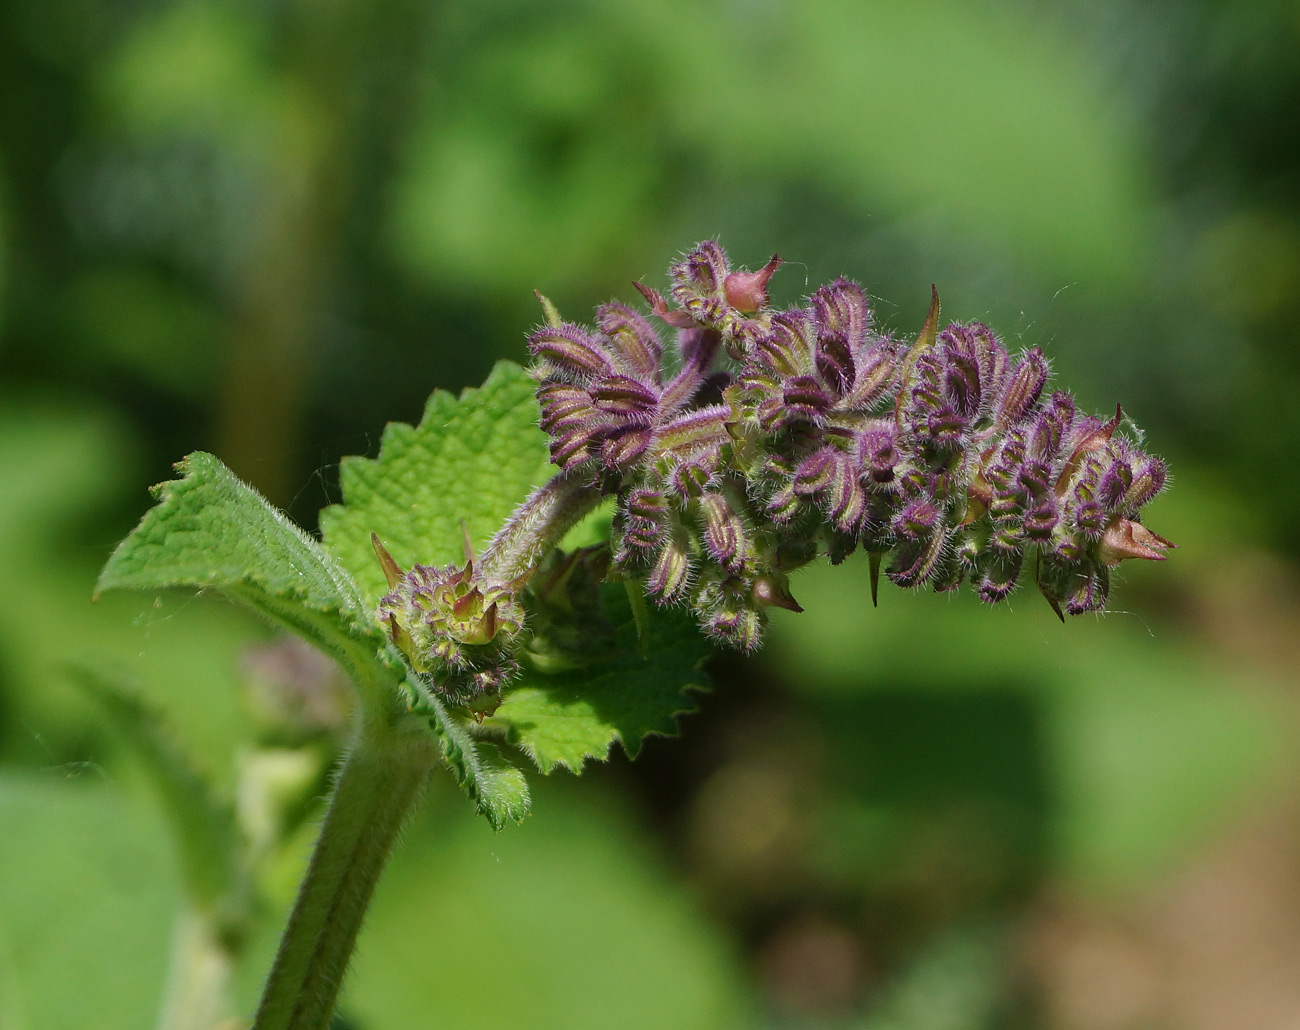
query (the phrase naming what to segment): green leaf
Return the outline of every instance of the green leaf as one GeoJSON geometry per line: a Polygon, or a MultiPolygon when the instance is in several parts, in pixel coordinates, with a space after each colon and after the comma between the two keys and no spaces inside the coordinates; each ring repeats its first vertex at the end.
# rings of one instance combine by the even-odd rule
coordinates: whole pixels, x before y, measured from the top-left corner
{"type": "Polygon", "coordinates": [[[211,589],[254,610],[276,624],[297,633],[339,661],[357,683],[367,701],[379,701],[392,677],[378,655],[387,643],[380,629],[370,620],[365,602],[347,572],[320,546],[210,454],[194,452],[177,465],[184,477],[155,487],[159,502],[114,552],[98,578],[97,592],[114,589],[152,590],[173,587],[211,589]]]}
{"type": "Polygon", "coordinates": [[[385,429],[378,458],[345,457],[339,470],[344,502],[321,511],[320,523],[325,544],[352,575],[372,604],[388,591],[370,540],[373,531],[400,565],[463,563],[465,533],[478,553],[532,488],[548,480],[555,470],[549,463],[545,434],[537,426],[539,414],[533,394],[535,385],[518,364],[499,362],[481,388],[465,390],[458,399],[444,390],[432,393],[419,426],[391,422],[385,429]]]}
{"type": "Polygon", "coordinates": [[[586,759],[605,760],[616,740],[633,759],[638,754],[644,737],[650,734],[677,736],[677,716],[695,711],[698,706],[688,691],[707,689],[707,678],[699,668],[711,649],[687,612],[650,608],[647,614],[648,638],[639,641],[636,622],[623,584],[611,584],[601,591],[606,614],[617,627],[615,644],[601,659],[583,667],[547,674],[528,664],[519,686],[511,689],[486,725],[506,730],[508,740],[523,749],[545,774],[559,765],[580,773],[586,759]]]}
{"type": "MultiPolygon", "coordinates": [[[[464,391],[459,398],[435,391],[418,427],[393,423],[386,428],[378,459],[345,458],[340,472],[344,503],[321,512],[324,541],[373,601],[388,591],[370,540],[375,532],[400,566],[463,562],[466,533],[477,553],[530,491],[551,476],[545,436],[539,429],[533,382],[519,366],[501,361],[481,388],[464,391]]],[[[697,667],[709,649],[687,617],[672,613],[655,619],[649,661],[642,657],[635,626],[621,586],[608,591],[610,620],[618,627],[617,642],[607,658],[553,675],[531,667],[484,729],[505,733],[507,741],[521,747],[545,773],[559,765],[579,771],[587,758],[604,759],[616,739],[634,756],[647,733],[675,734],[677,715],[696,707],[684,690],[704,684],[697,667]]],[[[529,805],[526,783],[472,723],[447,708],[420,686],[448,762],[459,783],[493,825],[520,818],[529,805]]]]}
{"type": "Polygon", "coordinates": [[[520,822],[527,815],[530,805],[530,793],[523,773],[505,760],[496,744],[475,738],[468,721],[453,714],[421,685],[419,691],[430,715],[430,724],[440,739],[444,759],[459,787],[476,805],[477,809],[495,829],[500,830],[510,821],[520,822]]]}

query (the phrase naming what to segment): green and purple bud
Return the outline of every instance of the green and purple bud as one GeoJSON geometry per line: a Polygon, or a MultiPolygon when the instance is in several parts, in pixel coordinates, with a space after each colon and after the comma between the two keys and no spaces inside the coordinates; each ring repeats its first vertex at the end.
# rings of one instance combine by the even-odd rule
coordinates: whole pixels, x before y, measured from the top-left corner
{"type": "Polygon", "coordinates": [[[472,560],[463,567],[416,565],[404,573],[374,535],[372,541],[391,591],[380,600],[377,618],[417,671],[429,674],[436,689],[453,704],[467,707],[480,718],[494,709],[500,698],[500,691],[520,670],[513,654],[514,644],[524,625],[525,612],[518,595],[523,584],[496,582],[476,571],[472,560]]]}

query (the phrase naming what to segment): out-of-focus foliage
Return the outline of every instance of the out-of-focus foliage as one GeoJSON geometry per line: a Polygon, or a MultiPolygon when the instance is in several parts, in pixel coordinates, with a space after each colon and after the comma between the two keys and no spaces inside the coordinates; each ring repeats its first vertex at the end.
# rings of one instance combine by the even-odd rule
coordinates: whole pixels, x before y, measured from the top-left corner
{"type": "MultiPolygon", "coordinates": [[[[615,760],[576,783],[543,783],[534,820],[495,839],[439,786],[382,888],[343,1007],[355,1027],[621,1024],[786,1026],[819,1019],[835,1026],[1283,1026],[1300,1007],[1300,935],[1265,922],[1295,890],[1296,661],[1295,442],[1300,436],[1300,16],[1287,0],[795,2],[332,3],[15,0],[0,7],[0,836],[0,1024],[150,1026],[161,998],[180,877],[131,755],[61,667],[76,661],[137,679],[219,787],[233,797],[266,743],[246,653],[267,631],[213,599],[88,598],[96,570],[182,453],[212,450],[304,523],[336,501],[339,456],[376,453],[385,420],[416,421],[431,390],[479,384],[497,357],[521,358],[538,288],[572,318],[659,271],[672,253],[712,234],[753,267],[777,249],[788,260],[772,286],[780,303],[841,273],[865,282],[888,326],[914,333],[936,282],[950,316],[985,319],[1014,345],[1042,345],[1085,407],[1102,411],[1121,398],[1175,472],[1151,519],[1182,547],[1163,568],[1125,570],[1110,617],[1063,628],[1027,592],[993,613],[967,598],[888,595],[872,610],[863,568],[812,569],[794,587],[807,612],[775,620],[772,646],[755,660],[715,662],[716,687],[678,741],[653,741],[634,766],[615,760]],[[476,942],[453,954],[443,926],[476,942]],[[495,962],[508,956],[516,979],[494,981],[495,962]],[[1217,957],[1189,941],[1231,941],[1217,957]]],[[[264,873],[264,907],[236,975],[237,1003],[249,1008],[310,834],[301,829],[264,873]]]]}

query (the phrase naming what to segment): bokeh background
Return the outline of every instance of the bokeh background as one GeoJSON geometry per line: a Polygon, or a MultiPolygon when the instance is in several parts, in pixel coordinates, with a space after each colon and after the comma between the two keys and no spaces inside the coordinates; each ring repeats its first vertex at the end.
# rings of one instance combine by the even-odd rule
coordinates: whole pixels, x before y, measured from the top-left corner
{"type": "MultiPolygon", "coordinates": [[[[9,0],[0,7],[0,1027],[148,1028],[156,1020],[181,893],[173,840],[136,760],[66,666],[119,670],[166,710],[178,736],[227,793],[248,789],[251,768],[275,754],[257,683],[320,681],[276,653],[268,631],[233,608],[200,598],[89,597],[97,568],[184,452],[211,449],[308,528],[336,492],[339,456],[375,453],[386,420],[417,420],[428,391],[477,384],[498,357],[522,360],[537,287],[575,319],[639,279],[662,288],[668,260],[708,236],[752,268],[781,252],[775,299],[788,303],[840,273],[866,283],[885,325],[914,334],[936,282],[948,317],[986,320],[1014,347],[1040,345],[1085,407],[1108,412],[1120,400],[1175,472],[1146,521],[1182,546],[1164,565],[1126,563],[1108,615],[1061,624],[1029,589],[1001,608],[887,588],[873,611],[863,566],[809,570],[794,585],[806,613],[778,616],[761,655],[713,661],[715,686],[677,740],[652,740],[641,758],[535,780],[534,815],[496,836],[441,779],[382,883],[341,1008],[355,1030],[444,1026],[1138,1030],[1300,1026],[1300,602],[1294,522],[1300,494],[1300,9],[1293,0],[620,0],[476,0],[9,0]]],[[[239,976],[239,1006],[249,1010],[311,835],[310,817],[260,879],[265,903],[239,976]]],[[[329,736],[309,774],[323,793],[329,736]]]]}

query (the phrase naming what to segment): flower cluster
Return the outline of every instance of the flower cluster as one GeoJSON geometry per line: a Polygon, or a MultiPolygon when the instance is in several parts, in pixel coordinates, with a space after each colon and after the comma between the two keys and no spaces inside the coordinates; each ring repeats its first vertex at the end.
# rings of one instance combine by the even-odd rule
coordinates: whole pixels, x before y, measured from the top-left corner
{"type": "Polygon", "coordinates": [[[599,633],[600,615],[569,591],[578,582],[590,594],[606,575],[636,581],[661,605],[689,605],[708,637],[745,650],[757,647],[770,607],[800,610],[789,590],[789,573],[825,552],[836,563],[861,546],[869,556],[874,598],[879,569],[900,586],[950,590],[969,580],[982,600],[997,604],[1030,576],[1059,616],[1102,609],[1108,596],[1110,568],[1127,558],[1162,560],[1171,544],[1142,525],[1141,510],[1165,485],[1166,467],[1129,438],[1121,410],[1108,419],[1079,412],[1068,392],[1048,392],[1049,365],[1036,347],[1013,356],[982,323],[940,325],[937,292],[917,339],[907,343],[877,329],[865,291],[844,278],[817,289],[804,304],[774,311],[766,291],[780,258],[753,272],[733,270],[719,245],[706,241],[671,268],[670,300],[638,283],[652,315],[675,333],[670,347],[646,315],[618,302],[599,307],[593,327],[566,323],[543,297],[547,322],[529,337],[543,427],[559,474],[522,503],[480,557],[461,566],[399,568],[376,539],[375,548],[391,587],[378,611],[394,642],[450,701],[481,715],[492,710],[504,684],[518,672],[525,612],[522,594],[533,574],[534,660],[569,664],[599,633]],[[569,527],[604,496],[616,498],[610,548],[558,560],[551,551],[569,527]]]}
{"type": "Polygon", "coordinates": [[[769,606],[799,609],[788,590],[787,574],[824,551],[837,561],[860,545],[897,585],[948,590],[969,579],[989,604],[1006,599],[1029,568],[1057,614],[1099,610],[1107,599],[1109,568],[1125,558],[1161,559],[1169,544],[1140,523],[1140,511],[1165,485],[1166,468],[1119,432],[1125,420],[1081,414],[1066,392],[1046,393],[1049,367],[1037,348],[1013,357],[987,327],[977,323],[940,326],[937,294],[922,331],[909,346],[876,329],[865,291],[843,278],[817,290],[805,304],[774,312],[765,289],[780,259],[755,272],[734,271],[718,244],[706,241],[671,268],[673,302],[638,284],[654,315],[676,331],[676,346],[668,349],[648,319],[620,303],[600,307],[593,328],[551,320],[529,338],[543,420],[555,464],[618,497],[612,546],[615,571],[644,579],[646,592],[662,604],[689,603],[707,635],[747,650],[757,645],[769,606]]]}

